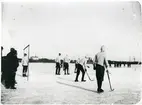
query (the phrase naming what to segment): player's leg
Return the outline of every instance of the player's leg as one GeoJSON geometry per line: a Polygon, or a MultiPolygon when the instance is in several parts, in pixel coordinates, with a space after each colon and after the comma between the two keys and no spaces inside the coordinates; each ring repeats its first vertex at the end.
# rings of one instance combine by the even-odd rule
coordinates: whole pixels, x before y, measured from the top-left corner
{"type": "Polygon", "coordinates": [[[69,63],[67,63],[67,74],[69,75],[70,74],[69,71],[69,63]]]}
{"type": "Polygon", "coordinates": [[[97,84],[98,86],[97,91],[98,93],[103,92],[102,88],[100,87],[102,87],[102,83],[104,75],[104,71],[102,66],[98,65],[96,67],[96,74],[97,84]]]}
{"type": "Polygon", "coordinates": [[[27,74],[28,66],[25,66],[25,76],[27,76],[27,74]]]}
{"type": "Polygon", "coordinates": [[[64,71],[65,76],[66,74],[67,68],[66,67],[66,63],[65,62],[63,63],[64,67],[63,65],[64,69],[63,67],[64,71]]]}
{"type": "Polygon", "coordinates": [[[22,75],[24,78],[25,71],[25,67],[23,65],[23,71],[22,75]]]}
{"type": "Polygon", "coordinates": [[[61,68],[60,64],[58,64],[58,75],[60,75],[60,70],[61,68]]]}
{"type": "Polygon", "coordinates": [[[80,73],[80,69],[78,65],[76,76],[75,82],[78,82],[78,78],[80,73]]]}
{"type": "Polygon", "coordinates": [[[83,82],[87,81],[85,79],[84,81],[85,71],[82,65],[81,65],[80,69],[82,73],[82,77],[81,81],[83,82]]]}
{"type": "Polygon", "coordinates": [[[55,75],[59,74],[58,73],[58,63],[56,63],[56,68],[55,75]]]}

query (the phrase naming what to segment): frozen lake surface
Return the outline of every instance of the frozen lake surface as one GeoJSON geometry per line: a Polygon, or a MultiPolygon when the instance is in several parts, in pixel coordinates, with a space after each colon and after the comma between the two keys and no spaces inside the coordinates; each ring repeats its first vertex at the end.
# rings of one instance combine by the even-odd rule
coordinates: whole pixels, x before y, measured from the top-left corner
{"type": "MultiPolygon", "coordinates": [[[[23,78],[22,75],[22,67],[20,63],[20,65],[17,72],[16,79],[18,83],[17,86],[17,90],[11,90],[5,89],[2,85],[2,103],[9,104],[7,103],[14,104],[51,104],[55,103],[60,104],[112,104],[110,103],[119,104],[131,104],[139,102],[140,98],[140,89],[141,85],[140,76],[141,69],[140,66],[133,66],[130,68],[125,67],[119,68],[109,68],[112,86],[115,90],[112,92],[110,92],[109,84],[108,79],[106,73],[105,74],[104,80],[102,88],[104,89],[104,93],[100,94],[96,93],[97,85],[95,75],[95,70],[93,70],[92,65],[89,66],[91,67],[87,70],[90,76],[95,81],[90,81],[87,76],[86,74],[85,76],[86,82],[78,82],[74,82],[76,74],[74,72],[74,68],[75,70],[74,64],[70,64],[70,74],[72,75],[64,75],[64,73],[62,69],[61,70],[61,75],[55,75],[55,64],[53,63],[30,63],[29,69],[30,73],[30,76],[28,81],[27,82],[27,78],[23,78]]],[[[79,77],[80,77],[81,77],[81,72],[79,77]]],[[[80,81],[81,79],[79,78],[79,80],[80,81]]]]}

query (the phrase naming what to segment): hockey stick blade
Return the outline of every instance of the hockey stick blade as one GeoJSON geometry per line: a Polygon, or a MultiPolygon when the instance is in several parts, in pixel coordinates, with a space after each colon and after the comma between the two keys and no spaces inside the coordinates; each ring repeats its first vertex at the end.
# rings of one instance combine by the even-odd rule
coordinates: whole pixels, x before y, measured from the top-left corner
{"type": "Polygon", "coordinates": [[[109,73],[108,69],[106,72],[107,72],[109,83],[110,87],[110,91],[114,91],[114,90],[111,85],[109,74],[109,73]]]}
{"type": "Polygon", "coordinates": [[[95,81],[93,80],[92,80],[86,70],[86,73],[90,81],[95,81]]]}
{"type": "Polygon", "coordinates": [[[111,92],[115,90],[113,89],[110,90],[111,92]]]}
{"type": "Polygon", "coordinates": [[[94,79],[92,80],[91,78],[90,81],[94,81],[94,79]]]}

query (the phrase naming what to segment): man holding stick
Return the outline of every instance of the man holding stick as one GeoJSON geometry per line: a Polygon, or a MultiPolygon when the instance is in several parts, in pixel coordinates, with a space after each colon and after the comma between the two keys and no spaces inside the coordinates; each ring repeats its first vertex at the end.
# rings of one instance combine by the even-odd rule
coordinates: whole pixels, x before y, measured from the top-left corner
{"type": "Polygon", "coordinates": [[[99,93],[104,92],[104,90],[100,87],[102,87],[102,83],[104,79],[104,75],[105,67],[107,68],[108,66],[108,62],[106,58],[105,50],[105,46],[101,46],[101,50],[100,48],[101,51],[98,53],[96,55],[94,59],[93,65],[95,70],[96,70],[96,76],[98,88],[97,89],[98,94],[99,93]]]}
{"type": "Polygon", "coordinates": [[[84,80],[85,72],[87,69],[86,70],[87,57],[85,56],[86,57],[78,58],[78,62],[77,60],[78,63],[76,64],[77,68],[76,79],[75,77],[75,82],[78,82],[78,78],[81,70],[82,74],[81,82],[86,82],[86,80],[84,80]]]}

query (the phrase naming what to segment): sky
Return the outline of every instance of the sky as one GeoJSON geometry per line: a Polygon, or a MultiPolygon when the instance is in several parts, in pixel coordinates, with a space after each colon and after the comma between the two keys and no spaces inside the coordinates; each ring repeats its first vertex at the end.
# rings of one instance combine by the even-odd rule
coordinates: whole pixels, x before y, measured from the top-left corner
{"type": "Polygon", "coordinates": [[[12,46],[18,51],[18,57],[23,57],[23,49],[26,45],[30,44],[30,57],[35,55],[41,57],[54,58],[58,55],[59,51],[63,56],[67,54],[71,57],[74,58],[78,56],[82,56],[87,55],[94,57],[96,53],[100,51],[100,47],[105,44],[106,48],[107,58],[111,60],[133,60],[134,56],[138,60],[140,60],[140,53],[142,34],[141,10],[141,6],[139,2],[124,2],[119,2],[37,2],[39,3],[33,2],[11,2],[4,2],[2,6],[2,45],[4,48],[3,55],[6,55],[9,51],[12,46]]]}

